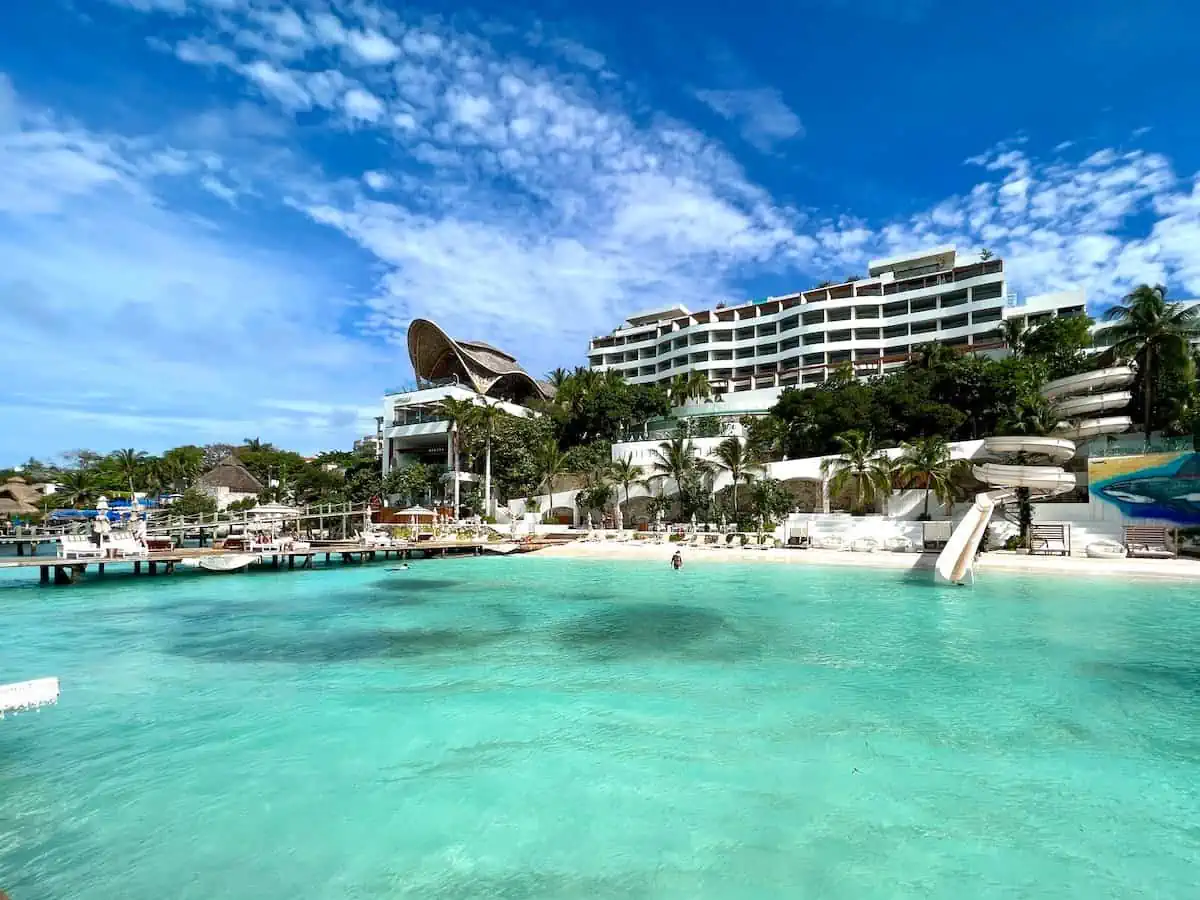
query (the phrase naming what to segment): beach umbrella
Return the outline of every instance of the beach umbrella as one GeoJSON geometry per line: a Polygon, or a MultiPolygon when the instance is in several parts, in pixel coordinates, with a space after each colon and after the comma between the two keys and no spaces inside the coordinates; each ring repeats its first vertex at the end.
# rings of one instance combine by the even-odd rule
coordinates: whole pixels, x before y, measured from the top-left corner
{"type": "Polygon", "coordinates": [[[694,512],[691,516],[691,529],[694,533],[697,528],[697,517],[694,512]]]}

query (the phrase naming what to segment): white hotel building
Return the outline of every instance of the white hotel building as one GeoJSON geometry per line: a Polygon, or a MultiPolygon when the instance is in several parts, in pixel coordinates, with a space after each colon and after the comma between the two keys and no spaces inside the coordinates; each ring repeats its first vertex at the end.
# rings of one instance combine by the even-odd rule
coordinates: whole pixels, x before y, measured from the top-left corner
{"type": "Polygon", "coordinates": [[[587,351],[590,369],[619,371],[631,383],[667,383],[676,376],[698,370],[707,374],[714,399],[680,409],[682,415],[738,415],[764,412],[772,406],[783,388],[819,385],[836,369],[849,363],[860,376],[882,372],[904,364],[924,343],[936,342],[967,351],[1004,352],[999,330],[1004,319],[1024,317],[1032,326],[1048,317],[1087,314],[1082,291],[1046,295],[1018,304],[1006,281],[1003,260],[995,258],[959,264],[954,247],[941,247],[914,255],[871,261],[866,278],[758,301],[694,312],[679,304],[632,316],[609,335],[593,338],[587,351]]]}

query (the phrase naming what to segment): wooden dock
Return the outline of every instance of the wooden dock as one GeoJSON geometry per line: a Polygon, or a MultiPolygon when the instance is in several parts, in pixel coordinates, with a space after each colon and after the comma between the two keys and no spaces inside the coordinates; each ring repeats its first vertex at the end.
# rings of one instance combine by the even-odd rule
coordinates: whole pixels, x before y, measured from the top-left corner
{"type": "Polygon", "coordinates": [[[174,575],[182,561],[242,552],[258,556],[257,566],[261,568],[296,570],[312,569],[318,557],[324,556],[324,564],[359,565],[378,561],[441,558],[453,555],[528,553],[550,545],[554,541],[497,542],[475,541],[421,541],[405,547],[373,548],[350,542],[314,542],[313,546],[282,552],[230,551],[194,548],[152,553],[138,557],[67,559],[56,557],[0,559],[0,570],[23,569],[38,570],[41,584],[67,585],[76,583],[90,571],[99,577],[115,570],[134,575],[174,575]]]}

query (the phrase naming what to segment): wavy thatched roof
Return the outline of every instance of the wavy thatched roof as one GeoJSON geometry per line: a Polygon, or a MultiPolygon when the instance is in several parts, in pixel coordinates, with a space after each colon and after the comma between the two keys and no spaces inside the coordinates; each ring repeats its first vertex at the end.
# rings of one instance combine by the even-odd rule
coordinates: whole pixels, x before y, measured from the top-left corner
{"type": "Polygon", "coordinates": [[[513,356],[482,341],[455,341],[431,320],[417,319],[410,324],[408,331],[408,346],[411,363],[418,378],[430,381],[458,377],[463,385],[483,394],[520,403],[533,399],[547,399],[553,396],[553,389],[535,380],[517,364],[513,356]]]}

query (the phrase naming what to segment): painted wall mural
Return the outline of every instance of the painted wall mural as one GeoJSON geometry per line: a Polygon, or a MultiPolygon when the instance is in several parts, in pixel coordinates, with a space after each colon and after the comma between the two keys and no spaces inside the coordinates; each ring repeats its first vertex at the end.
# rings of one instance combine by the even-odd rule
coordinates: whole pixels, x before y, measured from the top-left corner
{"type": "Polygon", "coordinates": [[[1173,452],[1124,457],[1090,459],[1088,463],[1089,491],[1096,499],[1115,505],[1127,517],[1162,520],[1182,526],[1200,526],[1200,452],[1173,452]]]}

